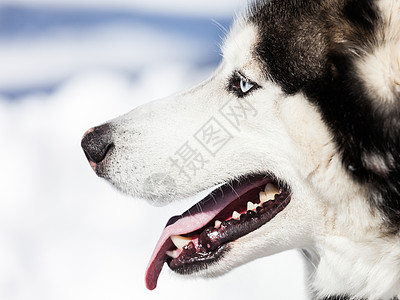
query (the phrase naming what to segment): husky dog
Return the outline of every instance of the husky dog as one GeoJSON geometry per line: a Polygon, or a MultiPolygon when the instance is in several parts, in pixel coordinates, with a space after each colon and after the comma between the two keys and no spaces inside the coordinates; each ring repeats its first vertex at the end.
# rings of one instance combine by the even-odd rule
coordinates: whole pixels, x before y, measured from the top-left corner
{"type": "Polygon", "coordinates": [[[146,276],[147,288],[154,289],[165,261],[174,272],[186,275],[217,276],[254,259],[290,249],[299,248],[308,259],[309,283],[314,299],[398,299],[400,295],[400,0],[268,0],[251,3],[249,8],[234,24],[224,43],[222,62],[213,75],[201,84],[183,93],[147,104],[102,125],[91,129],[83,136],[82,145],[91,166],[97,175],[106,179],[119,189],[135,197],[145,198],[155,204],[164,204],[216,187],[210,194],[182,215],[171,218],[163,232],[150,260],[146,276]]]}

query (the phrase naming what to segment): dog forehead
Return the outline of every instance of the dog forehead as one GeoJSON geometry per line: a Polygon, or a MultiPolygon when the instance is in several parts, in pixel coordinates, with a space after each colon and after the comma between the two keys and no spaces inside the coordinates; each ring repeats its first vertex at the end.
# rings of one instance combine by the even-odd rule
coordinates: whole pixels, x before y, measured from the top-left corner
{"type": "Polygon", "coordinates": [[[245,68],[250,65],[256,62],[255,55],[255,48],[257,44],[258,40],[258,31],[255,25],[251,23],[247,23],[243,20],[239,19],[240,20],[236,21],[227,37],[222,48],[222,53],[225,63],[231,66],[238,68],[245,68]]]}

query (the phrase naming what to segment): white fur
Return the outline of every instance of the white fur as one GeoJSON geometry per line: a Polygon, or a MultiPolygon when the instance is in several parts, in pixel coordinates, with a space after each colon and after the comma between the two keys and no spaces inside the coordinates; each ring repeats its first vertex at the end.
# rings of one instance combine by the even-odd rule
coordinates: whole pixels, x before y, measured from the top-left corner
{"type": "Polygon", "coordinates": [[[313,275],[313,287],[320,295],[339,294],[345,292],[357,299],[369,299],[373,300],[384,299],[392,299],[395,295],[399,296],[400,278],[398,275],[400,268],[400,249],[393,240],[387,240],[381,237],[376,237],[373,239],[360,236],[357,241],[342,234],[335,235],[331,232],[330,235],[325,237],[318,246],[322,249],[319,252],[320,260],[318,267],[313,275]]]}
{"type": "MultiPolygon", "coordinates": [[[[193,194],[242,174],[253,172],[271,172],[286,180],[292,189],[293,195],[290,205],[271,221],[257,230],[231,243],[231,249],[220,262],[199,273],[204,276],[220,275],[237,266],[259,257],[294,248],[305,249],[309,254],[310,286],[315,295],[347,294],[368,299],[389,299],[400,294],[400,239],[391,239],[381,235],[382,222],[378,213],[371,211],[365,200],[367,192],[350,179],[343,167],[337,150],[327,127],[322,121],[318,109],[309,103],[302,94],[289,96],[283,93],[280,87],[264,77],[259,64],[253,57],[253,47],[257,40],[257,29],[240,21],[236,24],[223,47],[223,62],[212,77],[189,91],[141,107],[112,121],[115,148],[106,162],[106,177],[121,189],[133,195],[146,197],[146,179],[157,173],[165,173],[171,176],[176,184],[174,194],[168,194],[162,186],[153,190],[153,201],[183,197],[193,194]],[[201,149],[193,136],[211,118],[218,120],[232,135],[231,141],[214,156],[199,149],[209,162],[188,181],[171,163],[169,159],[186,142],[201,149]],[[227,80],[235,70],[239,70],[262,87],[243,100],[235,98],[226,91],[227,80]],[[220,110],[227,102],[232,101],[248,101],[257,110],[237,128],[221,116],[220,110]]],[[[398,74],[395,63],[396,44],[388,43],[360,63],[366,85],[371,87],[369,92],[377,94],[379,101],[388,102],[394,101],[393,74],[398,74]]]]}

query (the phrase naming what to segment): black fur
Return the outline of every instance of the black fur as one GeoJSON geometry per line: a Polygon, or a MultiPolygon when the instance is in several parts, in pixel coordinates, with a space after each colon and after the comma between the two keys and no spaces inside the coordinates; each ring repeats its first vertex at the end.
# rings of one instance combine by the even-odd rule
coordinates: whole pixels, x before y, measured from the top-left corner
{"type": "Polygon", "coordinates": [[[319,108],[324,120],[333,133],[338,149],[341,153],[344,166],[355,180],[365,186],[371,196],[369,200],[372,207],[380,210],[387,224],[387,232],[398,233],[400,229],[400,100],[392,107],[379,109],[366,92],[362,82],[355,69],[355,61],[379,45],[378,32],[383,29],[382,21],[377,13],[376,0],[273,0],[254,3],[249,13],[249,18],[258,28],[261,37],[256,48],[256,55],[264,63],[267,76],[281,85],[286,93],[291,94],[302,91],[319,108]],[[376,155],[384,163],[386,172],[370,166],[366,160],[372,155],[376,155]]]}

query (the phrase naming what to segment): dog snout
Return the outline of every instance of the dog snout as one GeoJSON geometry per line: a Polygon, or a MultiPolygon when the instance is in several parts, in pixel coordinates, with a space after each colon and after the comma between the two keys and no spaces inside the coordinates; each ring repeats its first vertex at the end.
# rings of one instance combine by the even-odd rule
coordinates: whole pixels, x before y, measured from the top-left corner
{"type": "Polygon", "coordinates": [[[96,166],[104,160],[110,150],[114,145],[112,141],[111,134],[110,126],[107,124],[105,124],[100,126],[89,129],[84,135],[81,142],[81,145],[86,156],[90,164],[94,170],[96,170],[96,166]]]}

